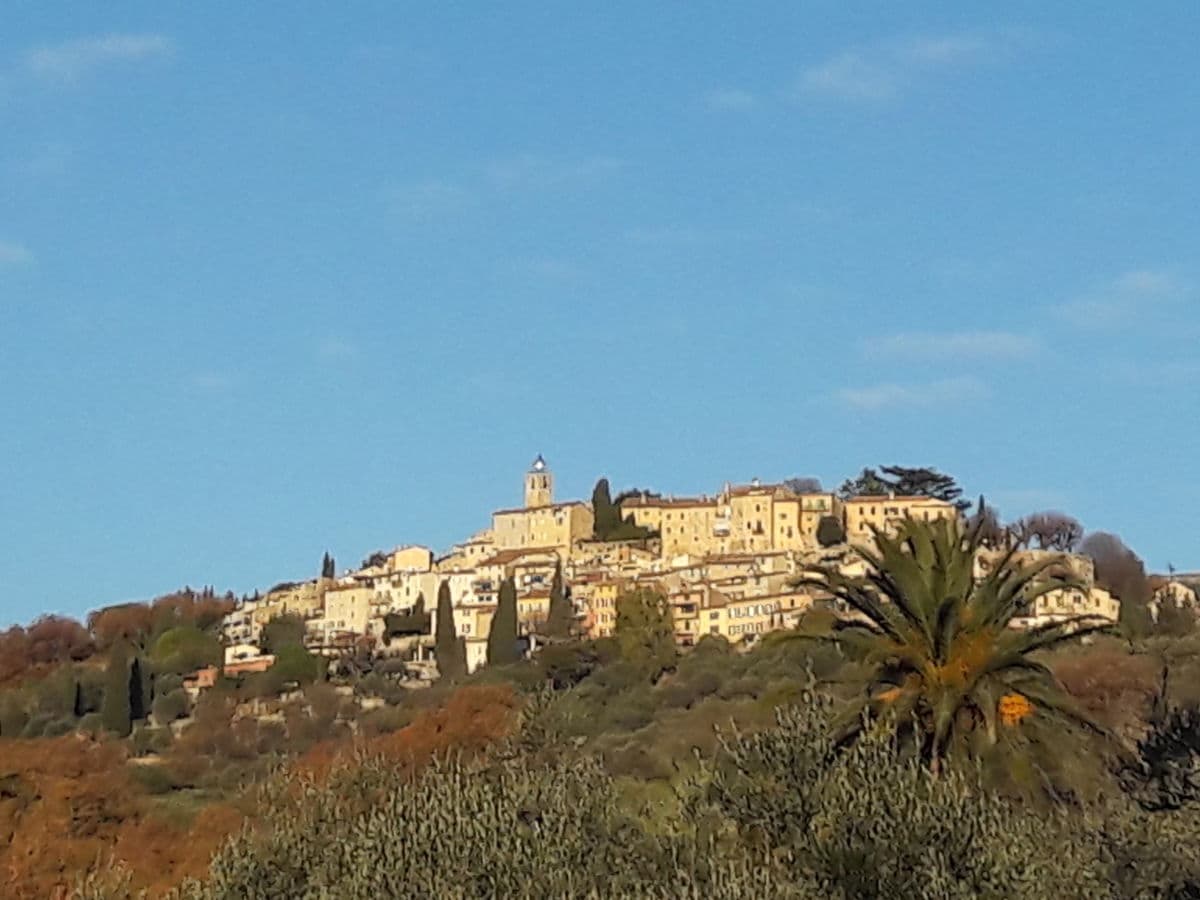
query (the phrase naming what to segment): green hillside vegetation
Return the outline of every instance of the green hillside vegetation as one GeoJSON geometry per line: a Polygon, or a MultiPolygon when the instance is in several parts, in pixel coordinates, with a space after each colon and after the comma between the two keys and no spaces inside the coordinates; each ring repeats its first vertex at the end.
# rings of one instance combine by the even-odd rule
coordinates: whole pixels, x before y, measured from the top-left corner
{"type": "MultiPolygon", "coordinates": [[[[60,643],[60,659],[0,691],[0,737],[27,737],[81,731],[128,748],[132,786],[160,816],[187,821],[224,803],[249,811],[255,826],[217,855],[209,876],[182,888],[180,897],[636,896],[659,897],[1187,897],[1200,888],[1200,640],[1189,610],[1138,637],[1057,627],[1023,633],[1005,627],[1015,607],[1056,583],[1050,570],[993,568],[993,580],[974,584],[963,567],[978,536],[934,522],[880,545],[873,582],[810,572],[861,619],[851,624],[818,606],[791,632],[769,634],[746,650],[709,635],[682,656],[674,646],[669,609],[661,596],[645,589],[619,597],[616,635],[596,641],[560,636],[535,655],[464,674],[461,640],[440,626],[439,664],[449,677],[416,691],[399,659],[356,657],[356,666],[327,665],[302,647],[294,621],[268,627],[278,658],[267,672],[219,680],[194,703],[182,688],[182,663],[211,659],[215,624],[123,609],[107,632],[60,643]],[[464,692],[494,686],[517,692],[521,724],[481,757],[448,756],[420,772],[367,754],[344,754],[330,777],[312,780],[291,764],[397,735],[464,692]],[[469,840],[450,824],[470,822],[469,840]]],[[[119,859],[98,861],[79,897],[130,897],[123,884],[148,884],[144,859],[128,872],[119,859]]]]}

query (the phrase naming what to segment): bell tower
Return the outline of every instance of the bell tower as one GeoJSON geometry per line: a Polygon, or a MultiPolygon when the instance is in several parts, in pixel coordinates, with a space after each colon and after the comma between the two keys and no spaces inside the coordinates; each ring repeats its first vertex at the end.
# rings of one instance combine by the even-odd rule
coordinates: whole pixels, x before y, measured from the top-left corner
{"type": "Polygon", "coordinates": [[[524,493],[524,504],[526,508],[538,508],[553,505],[553,477],[543,457],[539,454],[534,461],[525,476],[524,493]]]}

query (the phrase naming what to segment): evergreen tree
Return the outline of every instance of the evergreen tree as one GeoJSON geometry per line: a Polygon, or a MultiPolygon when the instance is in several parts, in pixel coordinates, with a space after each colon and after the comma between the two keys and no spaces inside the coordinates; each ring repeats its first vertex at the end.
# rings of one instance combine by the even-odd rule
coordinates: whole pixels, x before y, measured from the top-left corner
{"type": "Polygon", "coordinates": [[[551,587],[546,632],[549,637],[556,638],[565,638],[570,637],[574,623],[574,607],[565,589],[562,575],[561,560],[556,565],[551,587]]]}
{"type": "Polygon", "coordinates": [[[136,654],[130,663],[128,680],[129,712],[131,721],[145,720],[149,704],[147,701],[149,692],[145,683],[143,669],[140,659],[136,654]]]}
{"type": "Polygon", "coordinates": [[[816,538],[821,547],[828,547],[843,543],[846,539],[845,531],[841,522],[836,516],[826,515],[819,520],[816,532],[816,538]]]}
{"type": "Polygon", "coordinates": [[[677,654],[670,608],[664,596],[652,590],[643,588],[621,595],[617,600],[615,638],[622,658],[643,672],[652,681],[675,664],[677,654]]]}
{"type": "Polygon", "coordinates": [[[86,707],[82,684],[78,679],[74,679],[74,689],[72,701],[72,715],[76,718],[80,718],[87,712],[86,707]]]}
{"type": "Polygon", "coordinates": [[[891,485],[879,477],[879,473],[874,468],[864,468],[857,478],[848,479],[839,487],[837,492],[841,499],[846,500],[859,496],[884,495],[891,489],[891,485]]]}
{"type": "Polygon", "coordinates": [[[263,626],[260,636],[260,646],[264,653],[275,655],[284,647],[292,645],[303,646],[306,633],[306,622],[300,615],[293,613],[286,613],[272,618],[263,626]]]}
{"type": "Polygon", "coordinates": [[[111,649],[105,678],[103,702],[101,708],[101,718],[105,729],[120,737],[126,737],[131,733],[130,682],[130,670],[128,648],[124,641],[118,641],[111,649]]]}
{"type": "Polygon", "coordinates": [[[510,576],[501,583],[496,611],[492,619],[487,641],[487,662],[491,666],[512,664],[520,659],[520,653],[517,642],[518,616],[515,581],[510,576]]]}
{"type": "Polygon", "coordinates": [[[607,540],[620,526],[622,522],[619,506],[613,503],[607,478],[601,477],[595,485],[592,497],[592,503],[594,519],[594,538],[601,540],[607,540]]]}
{"type": "Polygon", "coordinates": [[[444,579],[439,586],[436,618],[435,657],[440,675],[448,679],[460,678],[466,674],[465,655],[465,642],[461,647],[455,631],[449,581],[444,579]]]}
{"type": "Polygon", "coordinates": [[[323,557],[321,571],[321,577],[325,579],[333,579],[336,575],[336,568],[334,559],[327,551],[323,557]]]}
{"type": "Polygon", "coordinates": [[[884,466],[878,471],[872,468],[865,468],[857,478],[847,480],[838,489],[839,496],[844,500],[859,496],[885,495],[890,493],[900,496],[924,496],[942,500],[952,504],[962,512],[971,506],[970,502],[962,499],[962,490],[953,477],[940,473],[936,469],[924,467],[918,468],[895,466],[884,466]]]}
{"type": "Polygon", "coordinates": [[[424,635],[430,633],[430,615],[425,609],[424,593],[418,595],[416,602],[409,613],[405,614],[388,613],[384,615],[384,641],[386,645],[392,638],[409,636],[424,635]]]}

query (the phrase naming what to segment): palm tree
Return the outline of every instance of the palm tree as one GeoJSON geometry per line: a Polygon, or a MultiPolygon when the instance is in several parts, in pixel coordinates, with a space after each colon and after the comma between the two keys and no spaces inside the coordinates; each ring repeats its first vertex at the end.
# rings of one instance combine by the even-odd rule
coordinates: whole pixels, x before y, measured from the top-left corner
{"type": "Polygon", "coordinates": [[[952,746],[982,748],[996,744],[1001,730],[1034,718],[1055,726],[1104,732],[1071,702],[1048,667],[1033,657],[1035,653],[1110,627],[1098,617],[1074,617],[1025,629],[1010,628],[1011,621],[1044,595],[1057,590],[1084,587],[1073,576],[1050,573],[1061,562],[1054,557],[1020,564],[1017,547],[1008,548],[981,578],[976,575],[976,559],[985,542],[981,517],[970,526],[957,519],[934,521],[904,520],[894,537],[876,529],[873,550],[855,547],[853,552],[865,566],[865,575],[851,575],[832,567],[811,568],[795,585],[821,588],[852,615],[837,617],[826,639],[835,641],[846,655],[863,666],[865,689],[847,711],[838,738],[851,741],[869,722],[886,720],[899,731],[915,731],[921,751],[936,774],[952,746]]]}

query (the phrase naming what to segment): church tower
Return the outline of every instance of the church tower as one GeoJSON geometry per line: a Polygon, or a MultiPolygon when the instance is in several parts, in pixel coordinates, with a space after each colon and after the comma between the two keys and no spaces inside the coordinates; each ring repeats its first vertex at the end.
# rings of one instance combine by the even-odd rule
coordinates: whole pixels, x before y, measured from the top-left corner
{"type": "Polygon", "coordinates": [[[543,457],[539,454],[534,461],[525,476],[524,501],[525,507],[530,509],[551,506],[553,502],[553,478],[543,457]]]}

